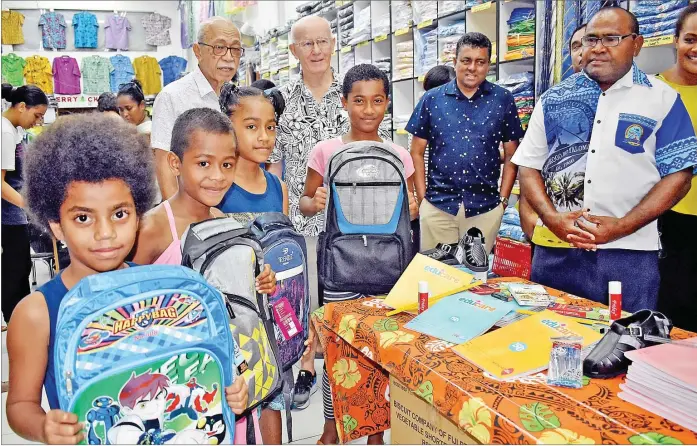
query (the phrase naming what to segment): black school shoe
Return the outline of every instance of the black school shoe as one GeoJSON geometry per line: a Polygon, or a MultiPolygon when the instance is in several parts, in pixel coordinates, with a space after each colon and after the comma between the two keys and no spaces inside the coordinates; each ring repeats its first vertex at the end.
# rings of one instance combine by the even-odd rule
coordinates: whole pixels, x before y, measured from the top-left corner
{"type": "Polygon", "coordinates": [[[481,273],[488,272],[489,267],[488,256],[485,246],[485,238],[481,230],[475,227],[471,227],[461,241],[460,244],[464,249],[464,254],[462,264],[475,273],[481,273]]]}
{"type": "Polygon", "coordinates": [[[626,352],[658,344],[658,342],[647,339],[647,335],[667,339],[672,328],[672,322],[662,313],[649,310],[641,310],[628,317],[616,320],[607,332],[583,362],[583,366],[585,375],[591,378],[611,378],[627,372],[628,367],[631,362],[624,354],[626,352]]]}
{"type": "Polygon", "coordinates": [[[421,254],[448,265],[456,265],[460,264],[454,255],[455,252],[458,245],[456,244],[450,244],[438,243],[436,248],[422,252],[421,254]]]}

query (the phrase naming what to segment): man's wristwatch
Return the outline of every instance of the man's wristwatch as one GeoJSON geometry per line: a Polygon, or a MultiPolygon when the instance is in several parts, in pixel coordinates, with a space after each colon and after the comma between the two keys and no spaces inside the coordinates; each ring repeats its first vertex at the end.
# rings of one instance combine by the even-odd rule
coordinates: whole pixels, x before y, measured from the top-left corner
{"type": "Polygon", "coordinates": [[[503,207],[508,207],[509,202],[509,198],[505,197],[501,196],[503,197],[500,197],[500,203],[501,203],[505,206],[503,207]]]}

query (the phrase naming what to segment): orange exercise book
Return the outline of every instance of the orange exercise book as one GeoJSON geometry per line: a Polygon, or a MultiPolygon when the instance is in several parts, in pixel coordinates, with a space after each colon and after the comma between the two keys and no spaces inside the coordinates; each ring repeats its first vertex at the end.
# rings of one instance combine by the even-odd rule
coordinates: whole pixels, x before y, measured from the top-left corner
{"type": "Polygon", "coordinates": [[[552,338],[563,336],[579,336],[583,338],[582,344],[585,349],[601,340],[602,335],[587,326],[578,323],[568,317],[557,314],[549,310],[544,310],[526,318],[481,336],[463,344],[453,347],[453,351],[498,379],[504,380],[536,373],[547,369],[552,345],[552,338]]]}

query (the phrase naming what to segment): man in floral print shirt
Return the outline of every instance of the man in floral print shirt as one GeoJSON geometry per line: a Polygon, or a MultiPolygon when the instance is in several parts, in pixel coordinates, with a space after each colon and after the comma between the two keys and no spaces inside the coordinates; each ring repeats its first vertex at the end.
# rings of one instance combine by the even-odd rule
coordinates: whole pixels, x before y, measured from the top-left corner
{"type": "MultiPolygon", "coordinates": [[[[318,142],[338,137],[349,130],[349,118],[341,103],[341,80],[331,67],[331,59],[336,40],[326,19],[315,16],[308,16],[297,21],[291,29],[289,49],[298,60],[301,68],[301,78],[279,87],[287,105],[278,122],[275,148],[269,160],[269,170],[281,178],[285,161],[285,180],[289,193],[289,216],[296,229],[305,236],[307,246],[310,289],[312,298],[318,296],[316,253],[317,238],[324,225],[324,213],[309,218],[302,215],[299,209],[299,201],[304,191],[308,161],[311,151],[318,142]]],[[[296,408],[301,409],[309,405],[309,397],[316,389],[316,375],[314,369],[314,353],[303,358],[300,373],[296,382],[294,400],[296,408]]],[[[312,308],[317,308],[318,301],[311,298],[312,308]]],[[[382,137],[389,140],[389,132],[383,131],[382,137]]]]}

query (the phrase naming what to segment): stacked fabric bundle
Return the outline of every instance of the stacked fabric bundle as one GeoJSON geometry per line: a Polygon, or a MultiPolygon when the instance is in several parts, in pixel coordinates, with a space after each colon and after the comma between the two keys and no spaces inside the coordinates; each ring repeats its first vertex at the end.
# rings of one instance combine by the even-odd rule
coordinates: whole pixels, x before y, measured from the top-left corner
{"type": "Polygon", "coordinates": [[[503,216],[501,225],[499,229],[498,236],[516,241],[527,242],[527,239],[521,227],[519,211],[514,206],[510,206],[505,211],[503,216]]]}
{"type": "Polygon", "coordinates": [[[440,56],[440,63],[445,65],[452,66],[454,65],[454,60],[456,56],[456,44],[460,37],[465,34],[465,25],[464,21],[461,23],[457,23],[449,25],[439,26],[438,31],[438,40],[442,43],[442,48],[440,56]]]}
{"type": "Polygon", "coordinates": [[[372,22],[372,36],[373,38],[377,36],[390,34],[390,18],[389,14],[385,14],[387,15],[381,17],[377,20],[372,22]]]}
{"type": "Polygon", "coordinates": [[[393,22],[392,26],[392,30],[395,31],[399,29],[411,26],[413,18],[412,3],[411,1],[400,0],[391,2],[392,12],[392,18],[393,22]]]}
{"type": "Polygon", "coordinates": [[[467,7],[467,1],[441,1],[439,8],[439,13],[441,17],[449,14],[465,10],[467,7]]]}
{"type": "Polygon", "coordinates": [[[345,46],[349,45],[353,32],[354,24],[354,11],[353,4],[349,4],[347,5],[343,5],[338,11],[338,22],[341,35],[340,36],[340,46],[345,46]]]}
{"type": "Polygon", "coordinates": [[[413,52],[414,44],[413,40],[407,40],[409,41],[401,42],[396,44],[397,51],[396,58],[397,61],[395,66],[394,75],[394,79],[400,79],[412,77],[414,76],[414,61],[413,52]]]}
{"type": "Polygon", "coordinates": [[[507,21],[509,28],[507,36],[507,42],[508,50],[504,58],[506,60],[514,60],[532,56],[534,55],[535,39],[535,8],[515,8],[512,12],[508,21],[507,21]]]}
{"type": "Polygon", "coordinates": [[[385,73],[388,77],[390,76],[391,68],[391,57],[387,56],[389,57],[380,58],[376,60],[375,60],[373,64],[381,71],[385,73]]]}
{"type": "Polygon", "coordinates": [[[355,20],[349,43],[351,46],[361,42],[370,40],[371,36],[371,7],[367,7],[355,14],[355,20]]]}
{"type": "Polygon", "coordinates": [[[355,56],[354,51],[351,51],[347,53],[341,53],[340,59],[340,63],[341,71],[344,73],[355,65],[355,56]]]}
{"type": "Polygon", "coordinates": [[[428,20],[437,20],[437,1],[414,1],[413,4],[413,23],[418,24],[428,20]]]}
{"type": "Polygon", "coordinates": [[[646,38],[674,35],[677,19],[682,9],[688,5],[688,0],[643,0],[640,2],[636,2],[633,12],[637,17],[640,29],[640,34],[646,38]]]}
{"type": "Polygon", "coordinates": [[[276,59],[277,69],[289,66],[289,58],[288,45],[288,41],[283,40],[279,40],[277,46],[277,55],[276,59]]]}
{"type": "Polygon", "coordinates": [[[518,111],[519,118],[524,129],[527,128],[534,105],[534,92],[533,88],[534,76],[532,72],[515,74],[498,82],[499,85],[507,89],[513,94],[518,111]]]}
{"type": "Polygon", "coordinates": [[[417,61],[416,72],[419,76],[426,73],[429,69],[438,64],[438,29],[434,29],[427,32],[420,31],[417,33],[418,39],[416,43],[417,47],[417,61]]]}
{"type": "Polygon", "coordinates": [[[468,9],[478,5],[482,4],[487,0],[467,0],[466,3],[466,8],[468,8],[468,9]]]}

